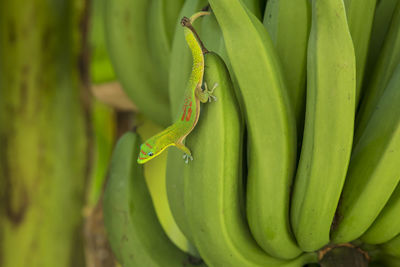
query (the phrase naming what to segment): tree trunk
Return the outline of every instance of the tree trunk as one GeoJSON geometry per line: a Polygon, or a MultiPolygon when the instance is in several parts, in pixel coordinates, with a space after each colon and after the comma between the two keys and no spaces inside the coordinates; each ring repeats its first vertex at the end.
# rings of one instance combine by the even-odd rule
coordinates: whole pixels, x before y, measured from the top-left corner
{"type": "Polygon", "coordinates": [[[0,205],[0,267],[46,267],[83,266],[82,215],[85,182],[88,168],[89,143],[87,127],[88,113],[88,101],[85,100],[86,74],[84,46],[86,1],[74,0],[5,0],[0,2],[0,205]]]}

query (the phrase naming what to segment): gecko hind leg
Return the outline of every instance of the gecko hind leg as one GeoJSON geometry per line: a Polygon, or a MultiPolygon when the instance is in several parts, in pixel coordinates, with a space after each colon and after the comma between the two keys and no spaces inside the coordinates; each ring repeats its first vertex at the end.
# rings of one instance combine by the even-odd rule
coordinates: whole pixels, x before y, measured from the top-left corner
{"type": "Polygon", "coordinates": [[[191,162],[193,159],[193,155],[192,157],[191,152],[184,144],[180,143],[175,143],[176,147],[184,152],[183,159],[184,159],[186,164],[188,164],[190,158],[191,162]]]}

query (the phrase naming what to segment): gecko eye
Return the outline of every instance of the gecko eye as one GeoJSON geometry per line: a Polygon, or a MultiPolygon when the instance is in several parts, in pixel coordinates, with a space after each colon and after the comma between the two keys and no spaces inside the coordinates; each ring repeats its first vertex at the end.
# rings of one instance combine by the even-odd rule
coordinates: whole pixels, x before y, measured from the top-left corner
{"type": "Polygon", "coordinates": [[[150,157],[154,155],[154,153],[153,152],[149,152],[148,155],[149,157],[150,155],[150,157]]]}

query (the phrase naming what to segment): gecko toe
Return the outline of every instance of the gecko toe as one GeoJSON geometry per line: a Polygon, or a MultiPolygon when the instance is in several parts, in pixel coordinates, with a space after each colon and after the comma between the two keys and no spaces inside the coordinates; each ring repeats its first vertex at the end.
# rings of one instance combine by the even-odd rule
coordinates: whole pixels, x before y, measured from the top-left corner
{"type": "Polygon", "coordinates": [[[218,83],[215,83],[212,89],[211,88],[212,93],[219,85],[218,83]]]}
{"type": "Polygon", "coordinates": [[[216,102],[217,101],[217,97],[213,95],[210,95],[208,100],[210,101],[208,102],[212,102],[212,101],[216,102]]]}

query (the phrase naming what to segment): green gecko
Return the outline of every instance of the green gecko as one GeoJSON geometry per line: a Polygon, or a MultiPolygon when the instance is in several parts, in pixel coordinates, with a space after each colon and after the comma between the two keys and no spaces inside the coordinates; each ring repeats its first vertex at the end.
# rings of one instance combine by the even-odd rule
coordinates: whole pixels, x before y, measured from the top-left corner
{"type": "Polygon", "coordinates": [[[210,14],[209,12],[197,12],[190,19],[183,17],[180,23],[184,28],[185,39],[191,51],[193,59],[193,63],[192,70],[184,97],[182,112],[177,121],[163,131],[152,137],[141,145],[139,155],[137,161],[139,164],[143,164],[157,156],[170,146],[175,146],[184,152],[183,158],[187,164],[189,160],[193,160],[191,152],[184,144],[186,137],[194,128],[198,121],[200,113],[200,102],[205,103],[212,100],[216,101],[216,97],[213,94],[214,89],[219,85],[215,84],[211,90],[204,83],[204,90],[202,89],[204,70],[204,53],[208,53],[191,24],[199,17],[210,14]]]}

